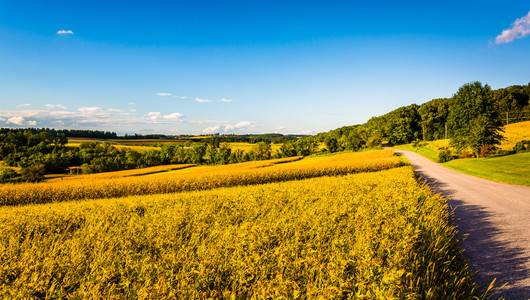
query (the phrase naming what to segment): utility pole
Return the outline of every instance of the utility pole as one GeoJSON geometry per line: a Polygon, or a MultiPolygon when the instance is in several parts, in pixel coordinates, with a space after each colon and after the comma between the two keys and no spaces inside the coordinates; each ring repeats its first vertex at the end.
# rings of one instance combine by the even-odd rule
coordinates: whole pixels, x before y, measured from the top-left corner
{"type": "Polygon", "coordinates": [[[447,149],[447,124],[445,124],[445,146],[447,149]]]}

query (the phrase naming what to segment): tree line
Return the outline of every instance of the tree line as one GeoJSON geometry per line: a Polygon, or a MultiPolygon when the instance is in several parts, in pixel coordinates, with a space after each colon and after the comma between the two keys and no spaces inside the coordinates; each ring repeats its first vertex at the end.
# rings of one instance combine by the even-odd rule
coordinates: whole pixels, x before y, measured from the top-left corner
{"type": "Polygon", "coordinates": [[[343,127],[316,135],[318,141],[325,142],[328,150],[332,152],[343,150],[356,150],[372,147],[386,141],[391,145],[411,143],[420,140],[428,141],[442,139],[446,136],[450,139],[451,145],[460,150],[469,149],[475,154],[479,154],[484,147],[493,148],[500,143],[502,131],[501,127],[509,123],[530,120],[530,85],[516,85],[492,91],[491,86],[483,85],[479,82],[473,82],[464,85],[450,98],[433,99],[421,105],[414,104],[398,108],[381,116],[373,117],[363,124],[343,127]]]}
{"type": "Polygon", "coordinates": [[[0,158],[7,167],[20,167],[20,176],[11,168],[0,168],[0,182],[20,180],[25,181],[37,181],[42,179],[45,174],[58,174],[70,172],[86,174],[148,167],[167,164],[181,164],[214,165],[235,163],[311,154],[317,151],[318,143],[313,139],[301,139],[284,143],[279,150],[273,153],[270,141],[261,141],[256,143],[252,149],[246,152],[240,149],[232,149],[228,143],[221,143],[219,138],[203,139],[203,143],[169,144],[162,145],[160,150],[138,151],[126,148],[119,149],[109,142],[101,141],[82,142],[78,147],[66,147],[67,139],[63,133],[48,131],[34,132],[30,130],[3,130],[0,134],[0,158]]]}

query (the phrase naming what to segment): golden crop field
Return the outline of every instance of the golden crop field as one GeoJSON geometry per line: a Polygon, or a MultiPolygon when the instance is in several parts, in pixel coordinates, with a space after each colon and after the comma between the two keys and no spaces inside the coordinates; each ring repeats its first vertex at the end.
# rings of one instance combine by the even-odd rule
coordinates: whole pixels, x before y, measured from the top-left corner
{"type": "MultiPolygon", "coordinates": [[[[230,142],[232,143],[228,143],[229,147],[233,150],[244,150],[242,151],[247,152],[249,151],[256,146],[256,144],[248,143],[242,143],[230,142]]],[[[272,145],[271,143],[271,149],[273,153],[281,148],[282,144],[277,143],[273,143],[272,145]]]]}
{"type": "Polygon", "coordinates": [[[109,172],[97,173],[92,174],[72,175],[68,175],[64,176],[60,175],[51,175],[54,177],[46,180],[47,183],[56,182],[62,182],[68,180],[82,180],[87,181],[101,179],[119,178],[135,176],[143,176],[153,174],[157,174],[166,172],[176,170],[187,168],[195,166],[194,164],[175,164],[171,165],[163,165],[143,168],[109,172]]]}
{"type": "MultiPolygon", "coordinates": [[[[140,152],[146,152],[150,150],[161,150],[161,147],[147,146],[124,145],[123,145],[113,145],[116,149],[123,150],[134,150],[140,152]]],[[[82,142],[69,142],[65,145],[68,147],[79,147],[81,143],[82,142]]]]}
{"type": "MultiPolygon", "coordinates": [[[[134,150],[140,152],[145,152],[151,150],[161,150],[161,147],[150,145],[157,144],[163,145],[166,144],[184,144],[184,142],[180,141],[157,140],[153,141],[147,140],[112,140],[108,142],[112,143],[114,147],[120,150],[128,150],[126,149],[134,150]]],[[[232,150],[242,150],[246,152],[250,151],[252,148],[256,147],[256,144],[248,143],[239,143],[233,142],[231,143],[227,143],[232,150]]],[[[77,139],[73,138],[75,139],[70,139],[66,145],[68,147],[78,147],[83,142],[100,141],[96,139],[77,139]]],[[[277,152],[281,148],[282,144],[277,143],[275,144],[271,144],[271,149],[273,153],[277,152]]],[[[319,147],[324,148],[323,144],[319,147]]]]}
{"type": "MultiPolygon", "coordinates": [[[[0,298],[153,299],[469,299],[475,296],[474,284],[454,240],[454,229],[448,225],[448,211],[445,202],[416,180],[412,168],[402,167],[378,172],[333,176],[249,186],[242,186],[204,191],[8,207],[0,207],[0,298]]],[[[342,159],[356,157],[350,154],[320,158],[337,164],[342,159]]],[[[294,162],[301,168],[308,162],[304,160],[294,162]]],[[[360,155],[381,155],[368,152],[360,155]]]]}
{"type": "Polygon", "coordinates": [[[504,126],[505,131],[504,136],[505,140],[502,141],[500,148],[506,150],[512,150],[517,142],[524,140],[530,140],[530,121],[515,123],[504,126]]]}
{"type": "Polygon", "coordinates": [[[393,155],[393,150],[386,150],[348,153],[343,153],[331,156],[307,158],[302,160],[298,158],[292,158],[210,167],[189,168],[152,175],[121,178],[113,178],[106,180],[67,180],[59,183],[51,182],[15,184],[0,184],[0,205],[21,205],[33,203],[44,203],[68,201],[82,199],[93,199],[162,193],[167,193],[210,189],[224,187],[267,183],[301,179],[324,176],[331,176],[362,172],[375,171],[392,168],[400,165],[400,159],[393,155]]]}

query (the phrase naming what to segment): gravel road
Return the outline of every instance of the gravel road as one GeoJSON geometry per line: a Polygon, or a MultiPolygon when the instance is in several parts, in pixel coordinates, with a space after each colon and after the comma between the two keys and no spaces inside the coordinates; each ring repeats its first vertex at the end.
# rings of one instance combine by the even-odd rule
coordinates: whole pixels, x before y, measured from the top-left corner
{"type": "Polygon", "coordinates": [[[454,210],[454,223],[458,228],[458,237],[460,246],[464,249],[464,256],[472,270],[476,272],[475,280],[481,288],[486,289],[495,277],[497,279],[495,284],[497,288],[507,282],[506,286],[498,291],[491,299],[496,299],[502,296],[506,299],[530,299],[530,187],[526,187],[499,183],[467,175],[451,170],[433,162],[416,153],[395,149],[396,153],[400,153],[411,162],[417,173],[433,186],[435,190],[447,197],[450,208],[454,210]]]}

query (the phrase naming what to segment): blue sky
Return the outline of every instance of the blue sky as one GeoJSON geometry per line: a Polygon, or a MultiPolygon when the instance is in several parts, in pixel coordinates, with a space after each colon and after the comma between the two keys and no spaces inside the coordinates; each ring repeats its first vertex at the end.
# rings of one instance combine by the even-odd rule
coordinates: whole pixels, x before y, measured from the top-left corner
{"type": "Polygon", "coordinates": [[[401,106],[451,96],[463,84],[477,80],[496,88],[530,83],[530,3],[526,1],[447,1],[436,3],[425,1],[91,1],[0,1],[0,127],[43,127],[104,130],[125,133],[199,134],[204,133],[316,133],[363,122],[401,106]]]}

